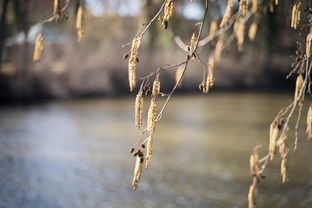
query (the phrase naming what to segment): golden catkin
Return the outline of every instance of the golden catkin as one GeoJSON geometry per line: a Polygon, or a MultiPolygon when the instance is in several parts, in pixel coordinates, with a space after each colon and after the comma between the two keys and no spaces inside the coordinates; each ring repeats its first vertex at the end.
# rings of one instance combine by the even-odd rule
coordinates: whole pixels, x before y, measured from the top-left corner
{"type": "Polygon", "coordinates": [[[259,5],[259,0],[252,0],[252,11],[255,15],[256,14],[259,12],[259,8],[260,4],[259,5]]]}
{"type": "Polygon", "coordinates": [[[247,16],[249,8],[249,0],[240,0],[239,3],[239,12],[241,13],[242,17],[243,17],[247,16]]]}
{"type": "Polygon", "coordinates": [[[61,9],[62,5],[61,4],[61,0],[54,0],[54,8],[53,13],[57,21],[61,18],[61,9]]]}
{"type": "Polygon", "coordinates": [[[248,196],[248,208],[255,208],[256,206],[256,199],[257,191],[256,184],[252,183],[254,184],[251,184],[249,189],[248,196]]]}
{"type": "Polygon", "coordinates": [[[43,52],[44,46],[44,38],[42,34],[43,33],[39,33],[37,37],[36,36],[35,45],[33,57],[33,61],[36,62],[40,60],[43,52]]]}
{"type": "Polygon", "coordinates": [[[251,41],[255,41],[254,40],[256,36],[258,26],[257,23],[253,22],[250,26],[248,36],[251,41]]]}
{"type": "Polygon", "coordinates": [[[259,162],[259,158],[257,152],[254,151],[251,155],[250,158],[250,174],[253,176],[258,176],[256,177],[260,176],[260,172],[258,171],[260,171],[259,162]]]}
{"type": "Polygon", "coordinates": [[[208,62],[208,71],[207,78],[205,84],[205,86],[203,88],[203,93],[207,94],[209,91],[209,89],[213,87],[214,83],[214,57],[212,56],[210,56],[208,62]]]}
{"type": "Polygon", "coordinates": [[[140,46],[141,42],[142,41],[138,38],[135,38],[132,42],[132,46],[131,48],[129,61],[128,68],[128,74],[129,82],[130,92],[131,90],[132,92],[136,85],[136,68],[138,60],[138,50],[140,46]]]}
{"type": "Polygon", "coordinates": [[[175,73],[175,80],[176,84],[179,82],[178,88],[179,87],[183,86],[182,85],[182,77],[184,72],[185,64],[181,64],[183,65],[180,65],[177,69],[175,73]]]}
{"type": "Polygon", "coordinates": [[[142,173],[143,166],[143,162],[144,160],[142,156],[141,155],[137,155],[136,157],[136,161],[134,170],[134,174],[132,184],[133,190],[136,190],[142,173]]]}
{"type": "Polygon", "coordinates": [[[196,49],[198,41],[199,41],[199,39],[195,33],[192,34],[192,35],[190,44],[188,48],[189,54],[189,56],[194,58],[194,53],[196,49]]]}
{"type": "Polygon", "coordinates": [[[275,0],[275,5],[278,5],[279,4],[279,0],[275,0]]]}
{"type": "Polygon", "coordinates": [[[307,57],[311,57],[312,53],[312,32],[311,32],[307,35],[306,42],[306,55],[307,57]]]}
{"type": "Polygon", "coordinates": [[[154,142],[152,137],[149,137],[147,141],[147,148],[146,157],[146,161],[145,168],[148,168],[150,165],[152,157],[153,149],[153,144],[154,142]]]}
{"type": "Polygon", "coordinates": [[[155,101],[156,101],[160,92],[160,82],[157,78],[156,81],[155,79],[153,83],[152,94],[152,100],[155,101]]]}
{"type": "Polygon", "coordinates": [[[83,5],[80,5],[77,12],[76,23],[76,28],[78,39],[78,41],[81,41],[84,37],[85,32],[84,29],[84,16],[85,10],[83,5]]]}
{"type": "Polygon", "coordinates": [[[238,51],[242,51],[243,50],[243,46],[245,38],[245,32],[246,28],[244,20],[241,16],[240,18],[237,19],[234,25],[234,33],[237,40],[238,51]]]}
{"type": "Polygon", "coordinates": [[[218,26],[216,21],[212,21],[210,25],[209,36],[208,34],[209,39],[213,39],[215,35],[216,30],[217,32],[218,26]]]}
{"type": "Polygon", "coordinates": [[[270,160],[273,160],[274,156],[276,153],[276,145],[280,131],[280,128],[277,122],[278,121],[273,121],[270,126],[270,135],[269,140],[270,138],[269,147],[270,160]]]}
{"type": "Polygon", "coordinates": [[[143,96],[143,92],[141,91],[140,90],[136,97],[135,104],[135,124],[138,130],[142,126],[143,110],[144,101],[143,96]]]}
{"type": "Polygon", "coordinates": [[[151,136],[154,132],[156,124],[157,110],[157,106],[156,101],[152,99],[148,112],[147,123],[147,129],[151,136]]]}
{"type": "Polygon", "coordinates": [[[172,0],[164,0],[166,1],[164,9],[164,14],[162,18],[161,17],[161,22],[164,28],[167,29],[168,25],[169,18],[173,16],[174,8],[174,1],[172,0]]]}
{"type": "Polygon", "coordinates": [[[283,156],[281,163],[281,169],[282,183],[286,183],[288,180],[288,158],[286,157],[284,158],[283,156]]]}
{"type": "Polygon", "coordinates": [[[225,27],[229,22],[232,17],[233,13],[233,10],[234,4],[233,0],[228,0],[227,2],[227,6],[221,22],[220,27],[221,28],[225,27]]]}
{"type": "Polygon", "coordinates": [[[292,11],[291,26],[294,29],[296,29],[300,22],[301,14],[301,1],[297,1],[293,6],[292,11]]]}
{"type": "Polygon", "coordinates": [[[303,78],[302,74],[299,74],[296,81],[295,96],[295,100],[296,100],[298,99],[302,89],[303,85],[303,78]]]}
{"type": "Polygon", "coordinates": [[[215,62],[219,62],[221,58],[223,48],[224,42],[224,38],[223,36],[219,36],[221,37],[219,38],[215,48],[215,62]]]}
{"type": "Polygon", "coordinates": [[[307,127],[306,132],[308,136],[308,140],[312,139],[312,105],[310,105],[307,115],[307,127]]]}

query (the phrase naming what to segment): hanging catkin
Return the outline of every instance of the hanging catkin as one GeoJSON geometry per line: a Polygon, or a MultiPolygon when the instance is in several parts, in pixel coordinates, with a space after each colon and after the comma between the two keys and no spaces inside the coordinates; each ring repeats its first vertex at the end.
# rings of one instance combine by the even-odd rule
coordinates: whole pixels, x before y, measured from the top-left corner
{"type": "Polygon", "coordinates": [[[44,46],[44,38],[42,34],[43,33],[39,33],[37,37],[36,36],[35,45],[33,57],[33,61],[36,62],[40,60],[43,52],[44,46]]]}
{"type": "Polygon", "coordinates": [[[81,41],[84,37],[85,32],[84,29],[84,14],[85,12],[84,5],[81,4],[78,9],[77,13],[76,22],[76,29],[77,33],[78,41],[81,41]]]}

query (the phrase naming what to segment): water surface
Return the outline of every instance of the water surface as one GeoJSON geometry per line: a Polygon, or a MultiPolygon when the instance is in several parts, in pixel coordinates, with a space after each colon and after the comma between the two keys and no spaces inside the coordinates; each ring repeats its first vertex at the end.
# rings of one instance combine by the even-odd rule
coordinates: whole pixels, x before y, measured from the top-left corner
{"type": "MultiPolygon", "coordinates": [[[[133,121],[133,98],[101,99],[62,101],[24,107],[1,107],[0,112],[0,208],[96,208],[153,207],[157,208],[192,207],[226,208],[231,207],[246,207],[249,184],[251,180],[249,174],[249,156],[253,147],[257,144],[268,144],[268,127],[278,110],[289,102],[291,95],[279,94],[247,93],[213,94],[206,96],[175,96],[170,103],[162,120],[157,127],[155,138],[155,149],[151,168],[143,173],[142,180],[137,191],[132,191],[130,185],[132,179],[134,160],[128,153],[129,148],[134,144],[138,136],[133,121]]],[[[312,207],[312,150],[312,144],[307,142],[304,132],[306,108],[305,106],[299,134],[300,138],[299,151],[290,155],[289,184],[282,185],[279,171],[280,161],[278,157],[269,165],[265,174],[267,178],[259,185],[258,207],[280,207],[284,208],[305,207],[312,207]]],[[[292,132],[288,141],[289,145],[293,145],[294,137],[292,132]]]]}

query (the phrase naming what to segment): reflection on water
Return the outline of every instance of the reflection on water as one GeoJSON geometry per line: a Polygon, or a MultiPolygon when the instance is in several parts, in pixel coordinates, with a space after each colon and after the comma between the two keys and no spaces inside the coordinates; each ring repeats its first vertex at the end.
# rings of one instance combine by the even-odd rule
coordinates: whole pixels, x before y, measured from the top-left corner
{"type": "MultiPolygon", "coordinates": [[[[269,94],[212,94],[208,96],[192,96],[174,97],[156,131],[155,140],[155,151],[151,168],[143,173],[141,184],[136,192],[131,191],[130,184],[132,178],[134,159],[129,156],[128,150],[136,140],[137,133],[133,124],[133,99],[91,100],[69,101],[23,107],[4,107],[0,111],[0,207],[9,208],[59,208],[156,207],[246,207],[246,197],[250,181],[248,165],[250,152],[256,144],[268,142],[268,126],[277,111],[289,101],[290,96],[269,94]]],[[[304,133],[304,116],[300,133],[299,152],[290,155],[290,183],[281,186],[278,159],[269,166],[266,172],[267,179],[261,182],[258,199],[259,207],[281,207],[285,208],[304,207],[312,207],[312,164],[312,144],[307,142],[304,133]]],[[[293,143],[293,134],[288,142],[293,143]]]]}

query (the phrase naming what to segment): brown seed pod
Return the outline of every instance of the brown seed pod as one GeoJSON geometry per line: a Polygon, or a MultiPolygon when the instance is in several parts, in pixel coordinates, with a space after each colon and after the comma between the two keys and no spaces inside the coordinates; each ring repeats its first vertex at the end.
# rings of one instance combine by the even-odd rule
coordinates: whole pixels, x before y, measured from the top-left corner
{"type": "Polygon", "coordinates": [[[143,162],[141,157],[137,156],[136,157],[136,161],[134,170],[134,174],[132,184],[133,190],[136,190],[142,173],[143,166],[143,162]]]}
{"type": "Polygon", "coordinates": [[[151,136],[154,132],[156,124],[157,110],[157,106],[156,101],[155,101],[152,99],[148,112],[147,125],[148,132],[149,132],[151,136]]]}
{"type": "Polygon", "coordinates": [[[44,46],[44,38],[42,34],[43,33],[39,33],[37,37],[36,38],[34,52],[33,57],[33,61],[36,62],[40,60],[43,52],[44,46]]]}
{"type": "Polygon", "coordinates": [[[174,9],[174,1],[172,0],[164,0],[166,1],[164,9],[164,14],[162,18],[161,17],[161,22],[164,28],[167,29],[169,20],[173,15],[174,9]]]}
{"type": "Polygon", "coordinates": [[[294,100],[295,99],[296,100],[298,99],[303,86],[303,78],[302,74],[299,74],[296,81],[295,96],[294,100]]]}
{"type": "Polygon", "coordinates": [[[215,35],[216,30],[217,32],[218,26],[216,21],[212,21],[210,25],[209,36],[208,34],[209,39],[213,39],[215,35]]]}
{"type": "Polygon", "coordinates": [[[78,41],[81,41],[84,37],[85,33],[84,26],[84,16],[85,10],[84,5],[81,4],[78,9],[76,19],[76,29],[77,33],[78,41]]]}
{"type": "Polygon", "coordinates": [[[148,168],[150,165],[152,157],[153,151],[153,144],[154,142],[152,137],[150,136],[147,141],[147,148],[146,157],[146,161],[145,168],[148,168]]]}
{"type": "Polygon", "coordinates": [[[221,28],[225,27],[229,22],[229,21],[231,18],[233,14],[233,9],[234,5],[233,0],[228,0],[227,2],[227,6],[221,22],[220,27],[221,28]]]}
{"type": "Polygon", "coordinates": [[[143,92],[141,91],[140,90],[136,97],[135,104],[135,124],[138,130],[142,126],[143,110],[144,101],[143,96],[143,92]]]}
{"type": "Polygon", "coordinates": [[[256,22],[253,22],[250,26],[248,36],[251,41],[254,41],[257,31],[258,26],[256,22]]]}
{"type": "Polygon", "coordinates": [[[310,104],[310,105],[307,116],[307,127],[306,132],[308,136],[308,140],[312,139],[312,104],[310,104]]]}
{"type": "Polygon", "coordinates": [[[132,46],[131,48],[129,61],[128,68],[128,74],[129,82],[130,92],[131,90],[132,92],[136,85],[136,68],[137,64],[138,50],[140,46],[141,42],[142,41],[138,38],[135,38],[132,42],[132,46]]]}
{"type": "Polygon", "coordinates": [[[54,8],[53,13],[57,21],[61,18],[61,6],[62,8],[61,0],[54,0],[54,8]]]}

